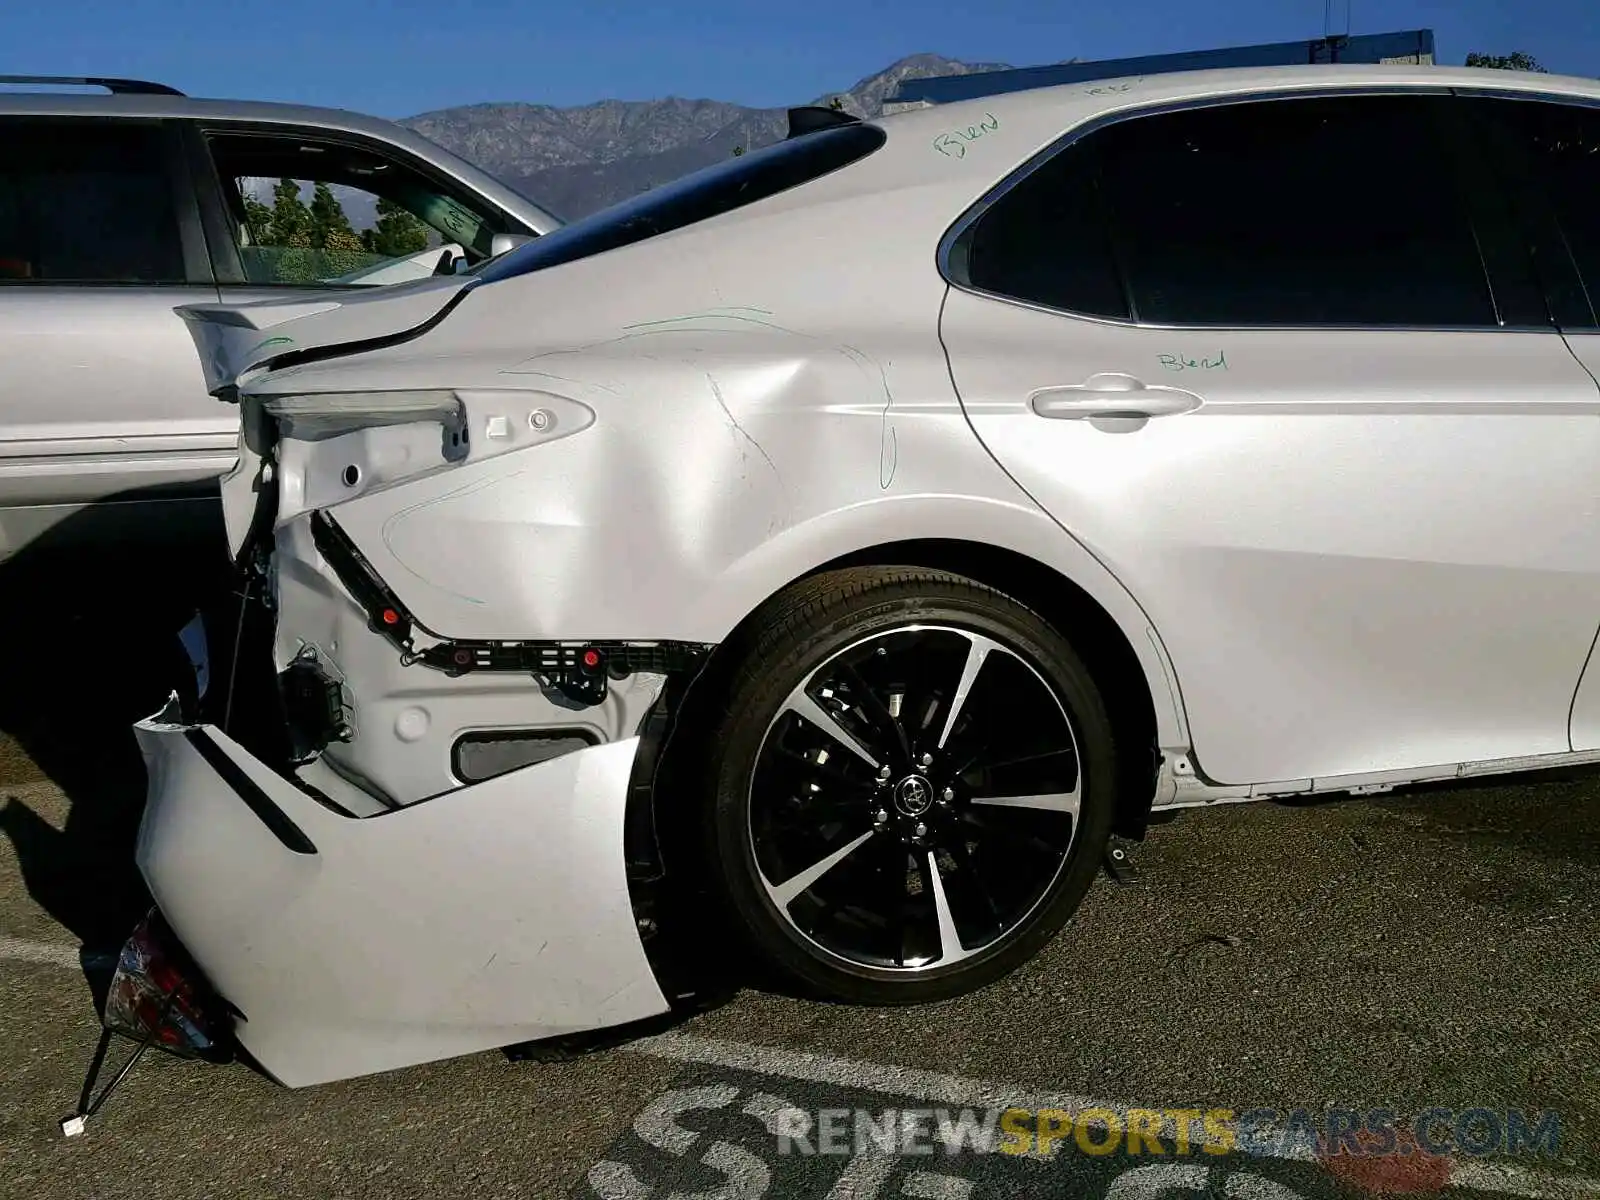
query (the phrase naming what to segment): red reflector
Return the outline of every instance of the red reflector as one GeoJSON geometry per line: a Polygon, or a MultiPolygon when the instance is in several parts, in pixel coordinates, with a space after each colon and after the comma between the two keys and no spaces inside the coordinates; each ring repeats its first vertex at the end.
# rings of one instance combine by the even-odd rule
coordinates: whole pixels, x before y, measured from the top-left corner
{"type": "Polygon", "coordinates": [[[397,611],[391,608],[387,608],[381,611],[381,620],[386,625],[393,626],[398,624],[400,620],[400,616],[397,611]]]}
{"type": "Polygon", "coordinates": [[[584,665],[589,668],[595,668],[600,664],[601,658],[600,654],[597,650],[590,648],[583,653],[582,660],[584,665]]]}

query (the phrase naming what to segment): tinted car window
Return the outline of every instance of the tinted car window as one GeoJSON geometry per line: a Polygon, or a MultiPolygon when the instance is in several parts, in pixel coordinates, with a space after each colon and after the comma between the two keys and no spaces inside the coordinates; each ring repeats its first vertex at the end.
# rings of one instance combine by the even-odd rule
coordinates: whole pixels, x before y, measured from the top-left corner
{"type": "Polygon", "coordinates": [[[474,272],[487,284],[598,254],[697,223],[797,187],[864,158],[883,145],[887,137],[876,125],[854,124],[809,133],[706,168],[566,226],[487,263],[474,272]]]}
{"type": "Polygon", "coordinates": [[[1567,256],[1579,275],[1574,295],[1567,295],[1566,272],[1551,272],[1550,286],[1562,292],[1557,299],[1565,325],[1581,324],[1592,327],[1600,323],[1600,108],[1523,100],[1497,100],[1480,102],[1516,136],[1527,162],[1525,199],[1533,199],[1541,216],[1553,215],[1558,227],[1554,241],[1567,256]]]}
{"type": "Polygon", "coordinates": [[[1130,120],[1095,134],[1102,186],[1129,281],[1136,318],[1152,323],[1244,325],[1493,326],[1495,306],[1453,160],[1435,116],[1440,101],[1424,95],[1269,100],[1222,105],[1130,120]]]}
{"type": "Polygon", "coordinates": [[[1435,122],[1434,97],[1369,96],[1270,100],[1220,105],[1122,120],[1070,143],[995,203],[953,247],[950,268],[957,282],[1075,312],[1161,324],[1261,326],[1493,326],[1497,313],[1453,157],[1435,122]]]}
{"type": "Polygon", "coordinates": [[[952,249],[950,268],[955,281],[989,292],[1079,313],[1126,319],[1131,313],[1116,265],[1097,182],[1092,137],[1068,146],[1011,188],[971,225],[952,249]]]}
{"type": "Polygon", "coordinates": [[[185,271],[173,189],[162,139],[155,128],[127,123],[0,121],[6,151],[0,159],[0,281],[87,283],[183,283],[185,271]]]}

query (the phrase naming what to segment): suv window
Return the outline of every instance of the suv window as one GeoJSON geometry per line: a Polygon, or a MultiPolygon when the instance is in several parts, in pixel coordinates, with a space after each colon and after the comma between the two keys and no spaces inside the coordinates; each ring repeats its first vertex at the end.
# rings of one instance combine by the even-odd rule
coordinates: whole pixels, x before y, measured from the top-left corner
{"type": "Polygon", "coordinates": [[[155,126],[133,123],[6,119],[0,125],[5,152],[0,158],[0,282],[161,284],[185,282],[186,276],[173,179],[164,136],[155,126]]]}
{"type": "Polygon", "coordinates": [[[478,272],[484,282],[494,282],[584,258],[674,231],[801,186],[867,157],[883,145],[887,136],[876,125],[851,123],[805,134],[703,169],[563,227],[492,261],[478,272]]]}
{"type": "Polygon", "coordinates": [[[1071,143],[977,221],[967,240],[969,282],[988,291],[1087,313],[1173,325],[1482,327],[1498,323],[1494,301],[1448,140],[1437,126],[1433,96],[1369,96],[1277,99],[1227,103],[1119,121],[1071,143]]]}
{"type": "Polygon", "coordinates": [[[1600,108],[1522,99],[1473,101],[1490,106],[1490,111],[1517,136],[1528,168],[1524,196],[1554,218],[1560,228],[1555,243],[1563,247],[1578,275],[1576,290],[1565,287],[1566,273],[1552,273],[1551,285],[1565,325],[1600,326],[1600,108]]]}
{"type": "Polygon", "coordinates": [[[333,142],[265,134],[221,134],[208,137],[245,279],[252,284],[317,285],[382,285],[454,270],[455,260],[464,258],[469,266],[488,258],[494,233],[504,232],[505,222],[482,203],[465,200],[405,165],[361,148],[333,142]]]}

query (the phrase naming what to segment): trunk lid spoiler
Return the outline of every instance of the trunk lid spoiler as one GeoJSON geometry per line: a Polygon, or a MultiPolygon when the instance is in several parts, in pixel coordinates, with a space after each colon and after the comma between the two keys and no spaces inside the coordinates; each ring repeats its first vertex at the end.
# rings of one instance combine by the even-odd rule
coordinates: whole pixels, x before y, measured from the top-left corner
{"type": "MultiPolygon", "coordinates": [[[[358,353],[416,338],[441,321],[477,280],[472,277],[443,276],[406,284],[233,305],[203,303],[177,307],[176,312],[185,320],[199,356],[208,393],[227,403],[238,403],[238,380],[254,369],[358,353]]],[[[276,488],[262,471],[273,427],[251,403],[242,406],[238,462],[222,482],[221,495],[230,552],[237,562],[265,521],[270,522],[276,488]]]]}
{"type": "Polygon", "coordinates": [[[320,357],[351,353],[419,335],[476,281],[473,277],[445,276],[396,285],[233,305],[205,303],[180,306],[175,310],[187,323],[201,361],[208,393],[231,403],[233,384],[248,370],[292,356],[298,359],[314,354],[320,357]]]}

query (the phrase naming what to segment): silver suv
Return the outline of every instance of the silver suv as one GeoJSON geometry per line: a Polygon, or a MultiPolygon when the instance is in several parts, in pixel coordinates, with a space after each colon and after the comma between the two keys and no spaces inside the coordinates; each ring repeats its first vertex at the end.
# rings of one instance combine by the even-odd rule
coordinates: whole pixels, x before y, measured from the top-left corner
{"type": "Polygon", "coordinates": [[[217,480],[236,459],[236,409],[208,397],[179,304],[306,297],[309,312],[354,290],[463,269],[561,224],[549,213],[432,142],[390,122],[341,111],[279,104],[191,99],[164,85],[121,79],[0,76],[0,85],[97,85],[109,95],[5,91],[0,98],[0,389],[0,563],[30,546],[39,551],[152,537],[167,543],[219,527],[217,480]]]}

